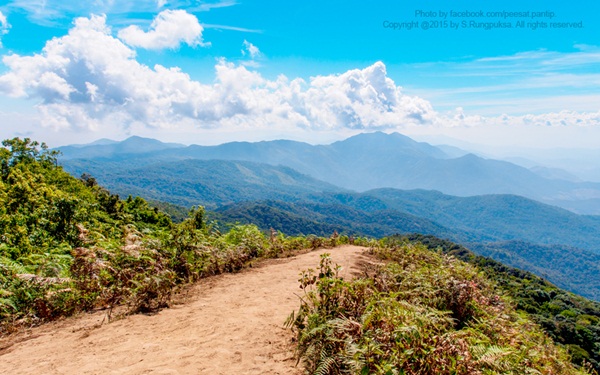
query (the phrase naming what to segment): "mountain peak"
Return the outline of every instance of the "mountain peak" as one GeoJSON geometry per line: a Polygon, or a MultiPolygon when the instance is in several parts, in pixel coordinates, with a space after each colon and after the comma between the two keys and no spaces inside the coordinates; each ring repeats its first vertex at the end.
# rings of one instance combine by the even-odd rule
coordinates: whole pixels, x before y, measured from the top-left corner
{"type": "Polygon", "coordinates": [[[161,145],[169,147],[167,148],[176,147],[186,147],[185,145],[177,143],[166,143],[156,139],[143,137],[134,135],[118,143],[122,144],[141,145],[161,145]]]}
{"type": "MultiPolygon", "coordinates": [[[[422,156],[439,159],[445,159],[449,156],[443,151],[427,143],[422,142],[418,142],[407,136],[396,132],[390,134],[380,131],[369,133],[362,133],[332,144],[331,146],[341,151],[352,151],[360,154],[361,151],[371,153],[371,152],[402,154],[407,157],[422,156]]],[[[383,161],[387,158],[383,156],[383,161]]]]}
{"type": "Polygon", "coordinates": [[[396,140],[397,141],[416,142],[409,137],[401,134],[397,132],[390,133],[386,133],[382,131],[374,131],[376,132],[361,133],[350,137],[344,140],[335,143],[344,142],[348,142],[360,140],[361,141],[367,140],[376,141],[396,140]]]}
{"type": "Polygon", "coordinates": [[[81,158],[85,159],[94,158],[110,158],[117,155],[130,154],[138,154],[161,151],[169,149],[180,148],[184,148],[185,145],[173,143],[164,143],[158,140],[149,138],[145,138],[138,136],[132,136],[122,141],[115,141],[102,139],[86,145],[75,145],[60,147],[59,149],[62,153],[62,160],[81,158]]]}

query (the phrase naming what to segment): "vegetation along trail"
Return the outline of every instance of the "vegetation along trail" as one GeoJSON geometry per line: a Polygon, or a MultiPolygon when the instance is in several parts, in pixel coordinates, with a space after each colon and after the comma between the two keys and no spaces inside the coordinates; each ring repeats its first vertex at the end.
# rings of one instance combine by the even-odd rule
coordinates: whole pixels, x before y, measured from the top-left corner
{"type": "Polygon", "coordinates": [[[301,370],[293,356],[291,341],[293,334],[282,326],[290,313],[299,306],[299,273],[309,268],[317,269],[321,253],[331,253],[333,262],[342,266],[341,275],[348,278],[362,270],[361,264],[368,260],[363,248],[354,246],[342,246],[337,248],[317,250],[290,258],[266,260],[255,268],[251,268],[237,274],[226,274],[202,280],[191,289],[187,301],[153,315],[135,315],[107,324],[100,325],[105,313],[89,314],[45,325],[0,341],[0,373],[9,374],[241,374],[300,374],[301,370]]]}

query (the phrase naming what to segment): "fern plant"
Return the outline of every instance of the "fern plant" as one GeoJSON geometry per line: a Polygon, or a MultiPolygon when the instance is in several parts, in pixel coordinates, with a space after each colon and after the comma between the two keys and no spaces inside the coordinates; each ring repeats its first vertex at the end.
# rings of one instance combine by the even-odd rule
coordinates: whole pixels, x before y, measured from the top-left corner
{"type": "Polygon", "coordinates": [[[552,343],[531,320],[516,313],[509,298],[495,294],[495,289],[475,268],[453,258],[430,252],[422,246],[410,244],[387,246],[382,242],[372,247],[372,253],[387,261],[374,275],[350,281],[342,280],[327,254],[322,258],[318,274],[308,271],[301,273],[300,284],[304,291],[299,310],[288,317],[287,324],[297,334],[297,355],[308,374],[454,374],[586,374],[589,370],[572,367],[565,351],[552,343]]]}

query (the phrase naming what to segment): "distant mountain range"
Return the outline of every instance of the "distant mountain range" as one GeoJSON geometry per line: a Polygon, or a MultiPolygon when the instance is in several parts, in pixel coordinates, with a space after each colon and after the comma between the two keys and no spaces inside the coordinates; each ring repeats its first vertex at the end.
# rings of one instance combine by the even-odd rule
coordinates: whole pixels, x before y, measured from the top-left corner
{"type": "Polygon", "coordinates": [[[415,189],[436,190],[446,194],[465,196],[488,194],[516,194],[584,214],[600,214],[600,183],[575,181],[565,172],[540,168],[529,169],[508,162],[481,158],[452,147],[435,147],[425,143],[417,142],[401,134],[365,133],[328,145],[312,145],[305,143],[285,140],[253,143],[235,142],[212,146],[169,144],[134,136],[122,142],[104,142],[87,146],[70,146],[59,148],[64,153],[60,160],[68,171],[74,159],[93,160],[97,162],[115,161],[133,168],[146,167],[159,162],[179,161],[189,159],[243,161],[288,167],[308,176],[345,189],[363,191],[379,188],[415,189]]]}
{"type": "Polygon", "coordinates": [[[183,206],[202,205],[216,212],[212,215],[224,221],[256,223],[264,229],[274,228],[289,234],[329,234],[333,232],[381,237],[397,233],[431,234],[467,245],[478,252],[541,275],[560,286],[593,299],[600,300],[600,216],[581,215],[556,206],[590,214],[600,212],[600,184],[577,181],[559,170],[529,169],[508,162],[485,159],[452,147],[435,147],[398,134],[371,133],[356,136],[333,144],[316,146],[294,141],[236,142],[215,146],[168,144],[135,136],[121,142],[102,140],[94,144],[63,147],[60,162],[67,171],[77,176],[89,172],[102,185],[123,196],[133,195],[183,206]]]}

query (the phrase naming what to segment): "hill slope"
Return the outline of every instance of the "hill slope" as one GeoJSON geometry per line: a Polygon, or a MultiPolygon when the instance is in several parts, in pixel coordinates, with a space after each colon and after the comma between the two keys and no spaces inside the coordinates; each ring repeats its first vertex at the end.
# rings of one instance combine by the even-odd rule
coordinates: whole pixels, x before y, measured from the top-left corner
{"type": "Polygon", "coordinates": [[[564,244],[584,249],[593,252],[600,253],[600,248],[595,238],[600,238],[600,227],[597,217],[578,215],[566,210],[540,203],[530,199],[512,195],[490,195],[467,197],[455,197],[436,192],[419,190],[411,191],[404,191],[393,189],[381,189],[367,192],[364,194],[381,200],[387,208],[401,210],[439,223],[444,226],[480,235],[479,241],[505,241],[519,239],[542,244],[564,244]]]}
{"type": "MultiPolygon", "coordinates": [[[[232,222],[253,223],[264,229],[272,228],[293,235],[312,234],[328,236],[335,232],[382,237],[396,233],[410,233],[415,232],[450,237],[454,231],[429,220],[396,210],[381,210],[373,212],[368,212],[337,203],[329,204],[316,203],[308,201],[300,201],[296,203],[291,203],[270,200],[240,203],[221,207],[215,211],[216,217],[225,222],[232,222]]],[[[468,238],[467,233],[462,234],[468,238]]]]}
{"type": "Polygon", "coordinates": [[[68,159],[72,159],[83,158],[87,159],[94,158],[111,158],[120,157],[124,158],[131,157],[138,154],[145,154],[177,148],[184,148],[184,145],[169,143],[164,143],[156,140],[135,136],[120,142],[104,139],[99,140],[90,144],[64,146],[60,148],[62,154],[61,158],[68,159]]]}
{"type": "Polygon", "coordinates": [[[531,271],[571,291],[596,300],[600,300],[600,253],[597,242],[600,235],[600,227],[596,217],[580,216],[565,210],[543,204],[524,198],[506,195],[470,197],[455,197],[428,191],[405,191],[386,189],[362,193],[338,193],[313,195],[304,201],[289,203],[267,200],[226,206],[216,210],[216,217],[224,221],[254,223],[266,230],[271,228],[292,234],[310,234],[327,235],[333,232],[380,237],[400,233],[415,233],[428,234],[449,239],[468,246],[480,254],[486,255],[512,266],[531,271]]]}
{"type": "MultiPolygon", "coordinates": [[[[292,204],[270,200],[254,202],[256,205],[273,207],[300,216],[329,223],[334,222],[348,224],[347,229],[374,236],[389,235],[399,232],[417,231],[450,238],[463,242],[491,242],[521,240],[544,245],[566,245],[579,248],[592,253],[600,254],[597,240],[600,236],[600,222],[598,217],[578,215],[566,210],[544,204],[522,197],[510,195],[496,195],[465,197],[450,196],[434,191],[417,190],[409,191],[393,189],[381,189],[360,193],[329,193],[308,195],[292,204]],[[357,225],[369,223],[373,226],[372,232],[359,230],[357,225]],[[388,215],[395,215],[396,219],[390,220],[388,215]]],[[[216,210],[222,213],[245,209],[250,205],[232,205],[216,210]]],[[[294,232],[295,228],[284,228],[294,232]]]]}
{"type": "Polygon", "coordinates": [[[507,241],[483,244],[479,243],[469,244],[468,247],[478,254],[500,261],[504,264],[528,271],[545,278],[561,288],[572,291],[596,301],[600,301],[600,255],[584,251],[580,249],[563,245],[541,245],[523,241],[507,241]]]}
{"type": "Polygon", "coordinates": [[[343,191],[343,189],[304,175],[286,167],[240,161],[210,160],[183,160],[175,162],[160,162],[142,167],[133,168],[120,162],[76,160],[66,165],[64,169],[75,175],[91,173],[98,182],[112,191],[124,195],[139,195],[149,199],[163,201],[188,207],[195,205],[202,205],[208,208],[213,208],[226,204],[256,199],[276,199],[290,201],[297,200],[300,195],[330,191],[343,191]]]}

